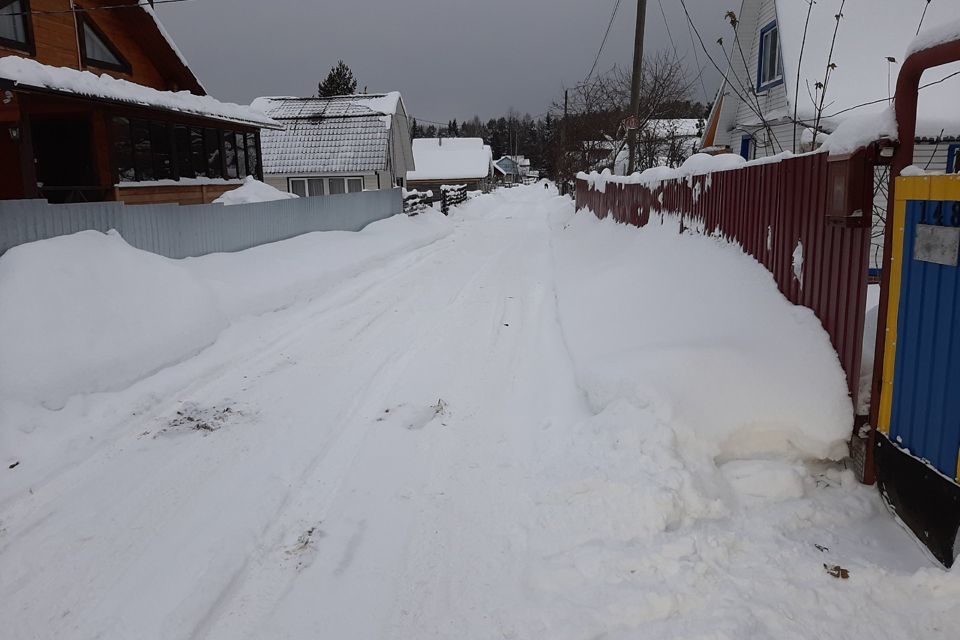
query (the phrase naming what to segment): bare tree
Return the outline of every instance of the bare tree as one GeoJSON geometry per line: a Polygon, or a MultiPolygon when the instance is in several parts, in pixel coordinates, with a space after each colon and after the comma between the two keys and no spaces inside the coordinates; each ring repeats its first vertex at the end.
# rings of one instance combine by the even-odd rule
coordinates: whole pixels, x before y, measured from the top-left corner
{"type": "MultiPolygon", "coordinates": [[[[551,114],[561,120],[565,143],[555,145],[555,165],[560,180],[571,179],[577,172],[613,167],[619,152],[624,148],[626,137],[624,120],[629,113],[631,80],[629,71],[615,67],[605,73],[593,76],[590,80],[569,90],[568,116],[563,119],[564,105],[562,101],[552,104],[551,114]]],[[[678,104],[690,105],[692,82],[688,80],[683,64],[672,53],[664,51],[645,59],[640,96],[640,131],[647,129],[649,122],[675,116],[678,104]]]]}

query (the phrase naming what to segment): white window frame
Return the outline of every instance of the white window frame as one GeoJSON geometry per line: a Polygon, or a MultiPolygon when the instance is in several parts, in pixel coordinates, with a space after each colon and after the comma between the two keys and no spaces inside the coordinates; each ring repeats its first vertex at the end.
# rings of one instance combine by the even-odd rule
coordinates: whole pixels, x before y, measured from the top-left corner
{"type": "Polygon", "coordinates": [[[331,181],[343,181],[344,193],[354,193],[358,191],[350,191],[350,181],[360,181],[360,192],[365,190],[366,181],[365,176],[350,175],[338,176],[301,176],[287,177],[287,191],[294,194],[293,185],[296,182],[302,182],[304,192],[308,195],[305,197],[314,197],[326,195],[340,195],[331,193],[330,185],[331,181]],[[310,187],[311,181],[319,181],[322,193],[314,193],[310,187]]]}
{"type": "Polygon", "coordinates": [[[773,21],[761,29],[759,35],[758,54],[757,91],[763,91],[779,85],[784,81],[783,74],[781,44],[778,23],[773,21]],[[771,48],[770,43],[774,36],[776,37],[776,46],[771,48]],[[770,67],[768,63],[772,63],[772,72],[769,71],[770,67]],[[769,59],[774,56],[773,60],[769,59]]]}

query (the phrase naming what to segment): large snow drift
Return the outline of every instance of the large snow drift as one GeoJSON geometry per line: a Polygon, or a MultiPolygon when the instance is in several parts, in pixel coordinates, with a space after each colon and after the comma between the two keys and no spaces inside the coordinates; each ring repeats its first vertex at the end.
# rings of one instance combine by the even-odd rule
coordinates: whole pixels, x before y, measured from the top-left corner
{"type": "Polygon", "coordinates": [[[164,367],[180,361],[211,345],[232,320],[281,308],[389,257],[428,243],[449,231],[449,222],[432,210],[414,218],[398,216],[371,224],[361,232],[317,232],[235,253],[217,254],[177,261],[132,248],[116,233],[83,232],[19,246],[0,256],[0,335],[18,337],[0,341],[0,403],[5,399],[59,410],[72,395],[118,390],[164,367]]]}
{"type": "Polygon", "coordinates": [[[211,291],[175,261],[132,248],[116,233],[85,232],[15,247],[0,259],[0,335],[8,337],[0,341],[0,398],[12,398],[29,403],[39,402],[50,408],[60,408],[70,395],[118,389],[164,366],[182,359],[211,344],[227,323],[225,317],[211,300],[211,291]]]}
{"type": "Polygon", "coordinates": [[[668,217],[662,225],[655,222],[642,230],[598,220],[586,213],[577,216],[557,242],[559,299],[570,346],[585,390],[597,411],[623,400],[639,407],[654,406],[673,422],[686,451],[699,451],[717,460],[771,455],[797,458],[842,459],[852,426],[852,410],[839,361],[820,322],[809,309],[790,304],[779,292],[771,275],[737,247],[710,237],[678,233],[678,225],[668,217]]]}

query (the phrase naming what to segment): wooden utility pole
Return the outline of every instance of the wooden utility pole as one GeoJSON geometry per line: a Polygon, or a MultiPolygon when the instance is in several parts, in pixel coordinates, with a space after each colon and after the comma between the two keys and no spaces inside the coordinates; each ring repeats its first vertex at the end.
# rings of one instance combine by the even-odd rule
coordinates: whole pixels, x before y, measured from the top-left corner
{"type": "Polygon", "coordinates": [[[569,91],[565,89],[564,94],[564,113],[563,120],[561,124],[561,142],[560,149],[561,153],[558,164],[555,170],[561,182],[560,191],[560,195],[566,195],[566,175],[568,158],[567,147],[567,124],[569,96],[569,91]]]}
{"type": "MultiPolygon", "coordinates": [[[[640,92],[643,73],[643,54],[645,27],[646,0],[638,0],[632,80],[631,87],[631,99],[629,116],[639,117],[640,92]]],[[[635,162],[638,131],[631,128],[628,132],[628,147],[629,151],[628,174],[632,174],[636,169],[635,162]]]]}

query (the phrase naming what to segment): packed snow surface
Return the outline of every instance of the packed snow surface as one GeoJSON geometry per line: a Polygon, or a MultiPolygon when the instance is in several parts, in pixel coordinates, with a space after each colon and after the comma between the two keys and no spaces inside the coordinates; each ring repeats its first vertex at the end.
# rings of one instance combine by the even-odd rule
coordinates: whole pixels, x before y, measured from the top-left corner
{"type": "MultiPolygon", "coordinates": [[[[186,260],[175,265],[196,286],[203,285],[228,325],[209,347],[116,390],[76,395],[56,412],[26,394],[0,404],[0,629],[10,638],[270,639],[335,638],[588,639],[953,638],[960,619],[960,578],[935,567],[885,511],[875,489],[858,485],[837,459],[852,423],[840,365],[815,317],[783,300],[769,274],[732,244],[687,233],[668,217],[641,230],[598,220],[539,184],[476,197],[445,219],[433,213],[387,220],[360,234],[313,234],[239,253],[186,260]],[[847,580],[829,574],[835,566],[847,570],[847,580]]],[[[86,306],[134,307],[142,299],[120,287],[85,287],[48,311],[75,340],[94,340],[97,327],[70,328],[71,315],[86,306]]],[[[26,246],[15,264],[37,271],[38,293],[17,289],[14,305],[49,297],[39,248],[26,246]]],[[[78,260],[97,261],[100,244],[82,245],[73,237],[63,240],[78,260]]],[[[171,318],[143,316],[145,333],[171,318]]],[[[46,325],[17,339],[48,338],[46,325]]]]}
{"type": "Polygon", "coordinates": [[[295,198],[299,197],[294,194],[282,191],[262,182],[249,175],[240,187],[226,192],[213,202],[227,205],[248,204],[295,198]]]}

